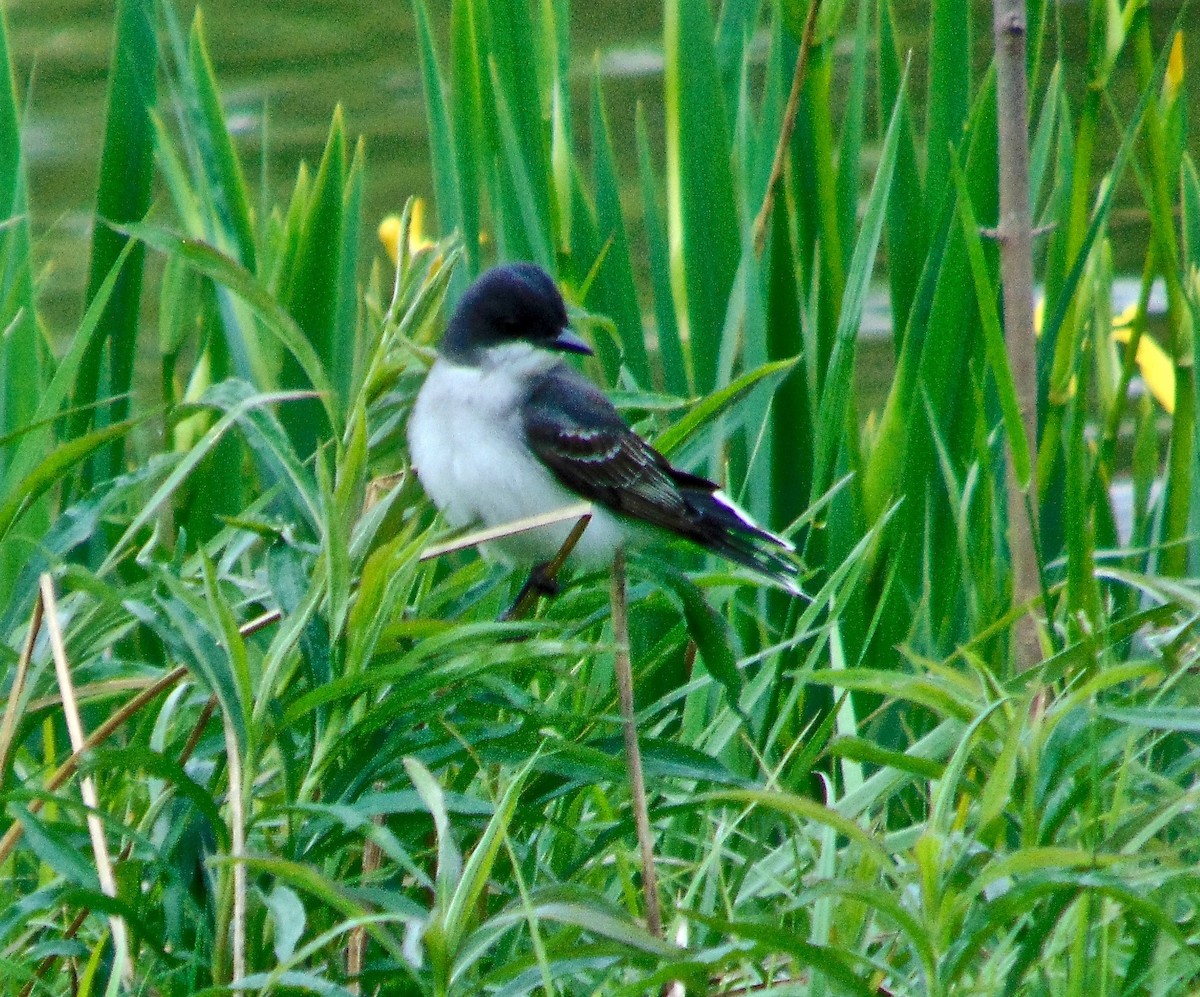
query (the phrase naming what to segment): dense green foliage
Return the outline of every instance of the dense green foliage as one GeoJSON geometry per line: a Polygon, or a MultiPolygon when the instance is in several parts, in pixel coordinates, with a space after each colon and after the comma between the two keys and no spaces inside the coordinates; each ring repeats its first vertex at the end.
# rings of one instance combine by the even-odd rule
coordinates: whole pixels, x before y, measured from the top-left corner
{"type": "Polygon", "coordinates": [[[979,231],[997,218],[995,73],[973,74],[966,0],[932,0],[926,87],[905,66],[888,0],[823,0],[778,193],[755,246],[808,8],[796,0],[664,0],[662,135],[656,108],[611,121],[601,76],[580,86],[565,0],[453,0],[445,26],[412,0],[429,123],[439,242],[411,239],[411,205],[399,225],[396,266],[360,261],[362,187],[370,153],[349,140],[337,111],[317,169],[300,168],[290,203],[264,214],[228,132],[199,16],[187,31],[168,4],[120,0],[87,308],[68,342],[50,348],[39,324],[16,91],[0,35],[0,585],[6,707],[0,727],[0,981],[23,993],[650,994],[678,980],[689,993],[1189,994],[1200,980],[1197,684],[1200,533],[1194,394],[1200,289],[1200,183],[1187,141],[1182,52],[1152,35],[1146,4],[1092,1],[1082,96],[1067,90],[1060,6],[1029,0],[1033,179],[1043,311],[1037,452],[1015,457],[1038,470],[1042,599],[1014,605],[1006,540],[1006,429],[1017,402],[998,337],[996,250],[979,231]],[[469,552],[419,559],[444,531],[406,465],[402,428],[450,299],[497,258],[532,258],[555,272],[598,356],[590,371],[672,460],[721,480],[759,517],[794,538],[808,565],[803,601],[681,548],[632,562],[632,654],[667,938],[646,931],[613,681],[607,579],[577,576],[530,621],[496,623],[521,581],[469,552]],[[896,369],[881,413],[864,413],[853,382],[864,304],[879,259],[886,259],[896,369]],[[1110,223],[1116,190],[1133,190],[1151,221],[1138,304],[1128,330],[1113,328],[1110,223]],[[1128,390],[1149,335],[1160,338],[1174,385],[1160,403],[1128,390]],[[58,626],[90,746],[73,755],[51,634],[58,626]],[[1016,620],[1036,612],[1046,660],[1023,672],[1012,666],[1016,620]],[[1132,481],[1131,539],[1120,540],[1110,485],[1132,481]],[[1146,331],[1155,280],[1166,289],[1166,321],[1146,331]],[[627,177],[613,135],[633,135],[627,177]],[[83,780],[99,798],[90,830],[83,780]],[[1111,86],[1133,79],[1133,105],[1111,86]],[[47,572],[58,600],[37,598],[47,572]]]}

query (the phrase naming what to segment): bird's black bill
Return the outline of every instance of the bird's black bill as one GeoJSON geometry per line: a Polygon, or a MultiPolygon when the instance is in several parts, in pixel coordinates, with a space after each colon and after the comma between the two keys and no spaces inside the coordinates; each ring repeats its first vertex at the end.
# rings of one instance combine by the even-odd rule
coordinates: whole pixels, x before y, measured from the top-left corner
{"type": "Polygon", "coordinates": [[[569,328],[563,328],[551,343],[553,349],[587,355],[593,355],[593,350],[589,345],[569,328]]]}

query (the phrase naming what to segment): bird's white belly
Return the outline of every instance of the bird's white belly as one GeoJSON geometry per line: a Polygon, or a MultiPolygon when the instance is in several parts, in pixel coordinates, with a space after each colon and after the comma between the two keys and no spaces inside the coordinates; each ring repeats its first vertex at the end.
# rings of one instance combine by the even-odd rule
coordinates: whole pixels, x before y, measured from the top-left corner
{"type": "MultiPolygon", "coordinates": [[[[512,375],[502,370],[456,366],[440,359],[435,362],[417,398],[408,427],[410,452],[424,489],[451,525],[495,527],[574,504],[580,498],[564,488],[528,449],[519,410],[525,391],[512,375]]],[[[516,534],[487,545],[487,552],[512,564],[534,564],[552,559],[573,527],[573,521],[516,534]]],[[[573,565],[597,565],[610,559],[616,546],[627,539],[623,522],[599,506],[571,558],[573,565]]]]}

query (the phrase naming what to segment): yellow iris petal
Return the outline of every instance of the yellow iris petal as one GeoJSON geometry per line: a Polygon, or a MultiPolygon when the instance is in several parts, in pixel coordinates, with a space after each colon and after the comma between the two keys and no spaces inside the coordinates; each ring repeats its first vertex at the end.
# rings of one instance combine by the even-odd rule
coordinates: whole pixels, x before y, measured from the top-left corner
{"type": "MultiPolygon", "coordinates": [[[[425,202],[424,198],[413,198],[408,235],[408,254],[413,257],[422,250],[432,248],[435,244],[424,232],[425,202]]],[[[396,215],[388,215],[380,224],[377,234],[393,264],[397,264],[399,255],[399,241],[401,233],[401,218],[396,215]]]]}
{"type": "Polygon", "coordinates": [[[1180,31],[1175,34],[1170,53],[1164,80],[1164,94],[1165,102],[1168,106],[1174,101],[1182,86],[1184,77],[1185,69],[1183,41],[1183,33],[1180,31]]]}
{"type": "MultiPolygon", "coordinates": [[[[1142,377],[1154,398],[1168,414],[1174,414],[1175,396],[1175,376],[1174,365],[1166,353],[1151,336],[1144,332],[1139,340],[1135,359],[1142,377]]],[[[1114,324],[1113,337],[1118,343],[1129,344],[1131,337],[1131,330],[1128,322],[1122,325],[1114,324]]]]}
{"type": "Polygon", "coordinates": [[[397,264],[401,223],[399,216],[389,215],[380,223],[377,234],[386,252],[393,264],[397,264]]]}

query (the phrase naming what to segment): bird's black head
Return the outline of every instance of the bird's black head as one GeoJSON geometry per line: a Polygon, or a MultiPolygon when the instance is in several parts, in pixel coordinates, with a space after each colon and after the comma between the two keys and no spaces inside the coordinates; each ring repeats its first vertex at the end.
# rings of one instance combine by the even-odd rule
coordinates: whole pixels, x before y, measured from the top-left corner
{"type": "Polygon", "coordinates": [[[583,353],[592,353],[586,343],[570,330],[565,303],[552,278],[542,268],[530,263],[513,263],[496,267],[482,274],[466,292],[456,308],[440,346],[441,354],[454,362],[476,364],[486,350],[511,343],[525,342],[544,349],[583,353]]]}

